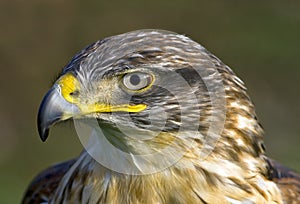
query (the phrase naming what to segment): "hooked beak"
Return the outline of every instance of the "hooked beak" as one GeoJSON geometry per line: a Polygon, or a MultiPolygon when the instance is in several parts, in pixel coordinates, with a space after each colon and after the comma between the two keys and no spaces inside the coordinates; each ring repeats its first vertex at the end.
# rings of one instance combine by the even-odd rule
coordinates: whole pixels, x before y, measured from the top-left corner
{"type": "Polygon", "coordinates": [[[59,85],[54,85],[46,94],[43,99],[39,108],[37,122],[38,129],[39,135],[41,139],[43,142],[47,139],[49,132],[49,128],[56,123],[60,121],[65,120],[71,117],[80,113],[80,110],[76,105],[69,102],[64,99],[61,93],[61,89],[59,85]]]}

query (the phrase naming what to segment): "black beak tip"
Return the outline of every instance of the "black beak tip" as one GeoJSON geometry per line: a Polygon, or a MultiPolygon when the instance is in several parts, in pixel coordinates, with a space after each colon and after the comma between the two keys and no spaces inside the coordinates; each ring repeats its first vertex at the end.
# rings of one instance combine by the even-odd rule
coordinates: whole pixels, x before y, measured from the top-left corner
{"type": "Polygon", "coordinates": [[[41,142],[45,142],[47,140],[49,133],[49,129],[47,128],[38,128],[39,135],[41,140],[43,141],[41,142]]]}

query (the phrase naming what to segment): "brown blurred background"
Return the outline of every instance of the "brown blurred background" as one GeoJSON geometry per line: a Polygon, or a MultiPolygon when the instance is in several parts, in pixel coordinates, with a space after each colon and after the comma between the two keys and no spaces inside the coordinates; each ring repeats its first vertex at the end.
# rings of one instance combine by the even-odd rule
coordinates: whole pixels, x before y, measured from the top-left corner
{"type": "Polygon", "coordinates": [[[47,1],[33,0],[23,1],[19,0],[9,1],[1,0],[0,5],[0,64],[1,70],[0,91],[1,95],[0,106],[0,121],[1,127],[0,140],[0,203],[19,203],[23,193],[33,176],[42,169],[52,164],[78,155],[82,147],[73,129],[72,124],[64,124],[53,128],[49,140],[44,145],[39,139],[36,128],[36,119],[37,109],[43,96],[61,69],[75,53],[88,44],[104,37],[133,30],[147,28],[160,28],[184,34],[199,42],[230,66],[245,81],[257,109],[258,115],[266,131],[266,143],[268,155],[295,169],[300,170],[300,152],[299,148],[300,136],[300,97],[299,93],[300,81],[300,1],[263,1],[255,0],[250,2],[234,0],[195,1],[167,1],[155,0],[142,2],[137,0],[131,1],[81,1],[77,0],[69,1],[57,0],[47,1]]]}

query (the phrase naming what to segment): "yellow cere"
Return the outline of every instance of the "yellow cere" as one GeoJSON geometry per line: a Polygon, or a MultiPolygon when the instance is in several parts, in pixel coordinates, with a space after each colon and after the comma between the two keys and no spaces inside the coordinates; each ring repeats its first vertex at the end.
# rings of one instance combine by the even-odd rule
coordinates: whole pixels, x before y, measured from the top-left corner
{"type": "Polygon", "coordinates": [[[70,74],[66,74],[59,80],[58,84],[60,85],[61,89],[62,96],[69,102],[72,103],[76,102],[76,98],[74,98],[71,94],[79,90],[79,82],[77,80],[74,75],[70,74]]]}

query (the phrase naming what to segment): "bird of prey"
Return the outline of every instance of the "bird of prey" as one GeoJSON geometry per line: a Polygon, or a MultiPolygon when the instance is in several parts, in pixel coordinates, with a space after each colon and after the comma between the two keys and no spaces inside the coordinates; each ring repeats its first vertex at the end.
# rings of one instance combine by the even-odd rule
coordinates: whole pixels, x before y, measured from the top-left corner
{"type": "Polygon", "coordinates": [[[42,141],[46,140],[51,126],[62,121],[73,120],[85,149],[77,158],[53,166],[40,173],[29,186],[23,198],[23,203],[204,203],[260,204],[271,203],[300,203],[300,175],[266,156],[263,138],[263,130],[257,118],[253,104],[248,95],[244,84],[229,67],[199,44],[183,35],[161,30],[140,30],[106,38],[89,45],[73,57],[63,69],[53,86],[47,93],[42,101],[38,115],[38,130],[42,141]]]}

